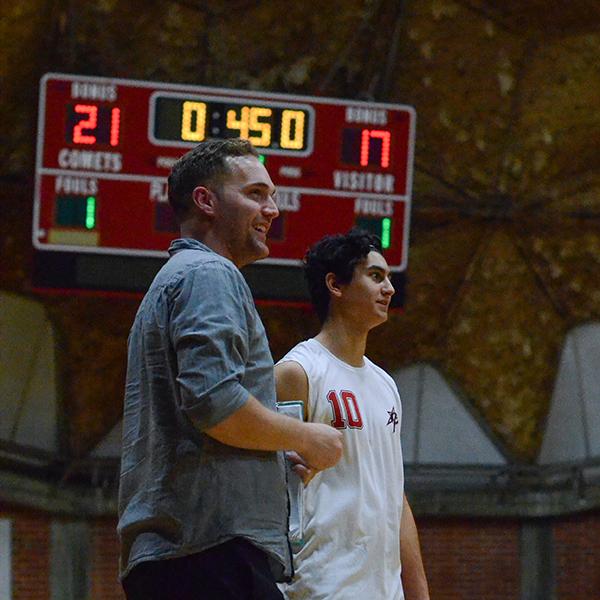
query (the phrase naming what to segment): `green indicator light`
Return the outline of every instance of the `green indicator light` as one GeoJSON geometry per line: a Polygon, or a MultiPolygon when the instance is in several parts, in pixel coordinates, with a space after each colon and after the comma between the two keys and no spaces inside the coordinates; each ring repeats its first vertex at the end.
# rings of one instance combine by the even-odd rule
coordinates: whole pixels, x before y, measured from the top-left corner
{"type": "Polygon", "coordinates": [[[96,198],[90,195],[86,200],[86,206],[85,227],[90,230],[95,228],[96,224],[96,198]]]}
{"type": "Polygon", "coordinates": [[[258,157],[259,161],[264,165],[266,164],[266,156],[261,154],[258,157]]]}
{"type": "Polygon", "coordinates": [[[381,239],[382,249],[389,249],[391,242],[391,218],[383,218],[381,222],[381,239]]]}

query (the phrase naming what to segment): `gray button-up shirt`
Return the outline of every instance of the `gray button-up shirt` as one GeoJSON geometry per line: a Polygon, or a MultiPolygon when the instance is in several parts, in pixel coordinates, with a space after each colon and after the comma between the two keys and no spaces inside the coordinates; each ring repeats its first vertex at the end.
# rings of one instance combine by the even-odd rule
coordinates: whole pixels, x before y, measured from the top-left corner
{"type": "Polygon", "coordinates": [[[283,580],[291,573],[287,526],[288,511],[283,453],[243,450],[222,444],[203,432],[240,408],[252,393],[263,405],[276,410],[273,365],[266,335],[245,280],[234,264],[194,239],[174,240],[169,250],[171,257],[157,275],[140,306],[129,336],[123,429],[123,444],[119,499],[119,534],[121,538],[121,577],[141,561],[166,559],[198,552],[237,536],[245,537],[268,554],[276,579],[283,580]]]}

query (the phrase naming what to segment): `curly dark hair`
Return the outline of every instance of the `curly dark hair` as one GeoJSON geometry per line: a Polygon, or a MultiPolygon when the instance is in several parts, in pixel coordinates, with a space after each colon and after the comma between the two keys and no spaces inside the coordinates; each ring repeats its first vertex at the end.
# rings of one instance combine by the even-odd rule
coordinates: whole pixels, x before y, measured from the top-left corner
{"type": "Polygon", "coordinates": [[[228,139],[209,139],[201,143],[185,154],[174,164],[168,179],[168,194],[169,202],[175,213],[176,217],[180,221],[187,215],[192,205],[192,191],[199,185],[212,186],[219,190],[225,176],[232,172],[226,158],[250,155],[258,157],[258,153],[252,144],[247,140],[239,138],[232,138],[228,139]]]}
{"type": "Polygon", "coordinates": [[[382,254],[381,241],[377,236],[363,229],[353,228],[348,233],[331,235],[326,236],[310,247],[304,258],[304,273],[308,286],[311,299],[321,323],[325,322],[329,312],[330,294],[325,280],[327,273],[334,273],[337,282],[343,284],[351,283],[356,265],[374,250],[382,254]]]}

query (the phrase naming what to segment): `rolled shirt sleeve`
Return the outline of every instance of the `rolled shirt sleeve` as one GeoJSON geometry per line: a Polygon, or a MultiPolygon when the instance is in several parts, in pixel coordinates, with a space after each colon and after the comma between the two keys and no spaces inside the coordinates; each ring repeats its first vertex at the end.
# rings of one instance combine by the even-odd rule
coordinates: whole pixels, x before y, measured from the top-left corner
{"type": "Polygon", "coordinates": [[[242,382],[248,356],[248,302],[252,302],[240,273],[234,266],[215,261],[204,263],[201,267],[195,268],[179,281],[172,297],[170,336],[177,360],[177,379],[179,394],[178,400],[181,410],[186,413],[200,430],[210,428],[234,413],[248,400],[249,392],[243,387],[242,382]]]}

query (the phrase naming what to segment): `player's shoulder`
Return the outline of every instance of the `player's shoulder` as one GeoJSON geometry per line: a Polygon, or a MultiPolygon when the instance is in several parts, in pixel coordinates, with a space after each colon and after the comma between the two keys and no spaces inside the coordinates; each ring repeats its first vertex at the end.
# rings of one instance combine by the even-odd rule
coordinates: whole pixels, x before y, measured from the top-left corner
{"type": "Polygon", "coordinates": [[[317,375],[321,362],[319,358],[319,345],[312,340],[306,340],[297,344],[283,357],[275,364],[275,372],[278,401],[297,400],[308,401],[310,383],[317,375]]]}
{"type": "Polygon", "coordinates": [[[298,363],[309,378],[317,377],[327,364],[327,355],[322,346],[312,338],[299,343],[295,346],[283,357],[277,363],[278,366],[288,362],[293,362],[298,363]]]}
{"type": "Polygon", "coordinates": [[[282,357],[278,363],[282,363],[290,361],[302,362],[306,361],[310,362],[318,358],[321,353],[321,346],[313,339],[308,339],[297,344],[282,357]]]}
{"type": "Polygon", "coordinates": [[[372,376],[380,380],[395,393],[398,394],[398,388],[396,383],[392,376],[386,371],[378,365],[365,356],[365,363],[368,368],[372,374],[372,376]]]}
{"type": "Polygon", "coordinates": [[[275,364],[275,371],[279,378],[292,379],[296,379],[305,374],[305,370],[302,366],[302,363],[293,355],[288,356],[288,354],[275,364]]]}
{"type": "Polygon", "coordinates": [[[307,402],[309,385],[307,372],[299,362],[292,360],[280,362],[275,366],[275,377],[278,402],[295,401],[307,402]]]}

